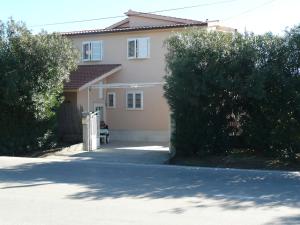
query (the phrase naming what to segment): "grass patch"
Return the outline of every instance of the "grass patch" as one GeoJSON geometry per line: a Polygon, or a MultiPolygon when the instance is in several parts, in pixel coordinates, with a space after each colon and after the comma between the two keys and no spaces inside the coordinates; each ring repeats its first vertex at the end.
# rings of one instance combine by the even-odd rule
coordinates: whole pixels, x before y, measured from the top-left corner
{"type": "Polygon", "coordinates": [[[55,148],[45,149],[37,150],[39,151],[30,152],[18,155],[18,157],[31,157],[33,158],[38,157],[42,157],[47,155],[50,154],[61,151],[64,148],[69,147],[73,144],[62,142],[60,144],[59,142],[55,148]]]}

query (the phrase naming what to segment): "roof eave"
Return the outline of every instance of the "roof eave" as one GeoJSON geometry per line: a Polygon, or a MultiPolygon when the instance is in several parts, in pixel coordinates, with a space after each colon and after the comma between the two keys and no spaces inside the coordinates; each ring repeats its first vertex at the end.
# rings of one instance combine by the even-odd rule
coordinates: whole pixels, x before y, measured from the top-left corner
{"type": "Polygon", "coordinates": [[[203,22],[201,23],[181,24],[172,25],[148,27],[137,27],[129,28],[111,29],[93,30],[79,31],[71,32],[67,32],[61,33],[61,35],[66,36],[74,36],[89,35],[98,34],[126,32],[132,32],[150,30],[163,30],[180,28],[193,27],[199,27],[203,26],[203,27],[208,25],[207,22],[203,22]]]}

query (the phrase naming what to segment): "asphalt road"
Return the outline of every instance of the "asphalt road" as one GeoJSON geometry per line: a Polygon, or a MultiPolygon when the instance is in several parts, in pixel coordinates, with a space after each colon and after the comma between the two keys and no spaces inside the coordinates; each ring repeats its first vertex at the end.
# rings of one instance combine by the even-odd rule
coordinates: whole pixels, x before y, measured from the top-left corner
{"type": "MultiPolygon", "coordinates": [[[[108,160],[107,154],[103,159],[86,155],[82,158],[76,157],[20,158],[0,157],[0,225],[111,225],[210,225],[236,225],[261,224],[265,225],[282,224],[300,224],[300,173],[296,172],[257,171],[203,168],[174,166],[137,162],[108,160]]],[[[161,152],[161,157],[165,157],[165,153],[161,152]]]]}

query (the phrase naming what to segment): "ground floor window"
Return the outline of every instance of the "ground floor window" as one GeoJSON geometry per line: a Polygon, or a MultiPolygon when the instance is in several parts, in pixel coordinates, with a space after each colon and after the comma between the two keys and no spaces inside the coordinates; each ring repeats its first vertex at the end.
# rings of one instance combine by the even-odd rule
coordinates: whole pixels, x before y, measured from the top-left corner
{"type": "Polygon", "coordinates": [[[126,101],[127,109],[143,109],[143,92],[141,91],[128,91],[126,95],[126,101]]]}
{"type": "Polygon", "coordinates": [[[116,94],[113,92],[108,92],[107,95],[107,104],[108,108],[115,108],[116,106],[116,94]]]}

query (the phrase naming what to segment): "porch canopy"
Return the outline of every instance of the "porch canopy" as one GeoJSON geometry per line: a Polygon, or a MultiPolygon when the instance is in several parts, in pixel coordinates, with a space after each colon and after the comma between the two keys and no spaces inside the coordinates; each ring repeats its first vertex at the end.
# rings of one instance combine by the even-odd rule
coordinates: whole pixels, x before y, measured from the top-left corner
{"type": "Polygon", "coordinates": [[[122,69],[121,64],[100,64],[96,65],[79,65],[76,71],[71,72],[70,77],[68,81],[64,83],[64,91],[80,91],[86,88],[92,89],[107,88],[133,88],[152,87],[158,85],[162,85],[164,82],[157,82],[135,83],[113,83],[97,85],[95,83],[102,80],[112,74],[117,72],[122,69]]]}
{"type": "Polygon", "coordinates": [[[117,72],[122,69],[121,68],[121,64],[100,64],[96,65],[79,65],[76,71],[71,72],[70,76],[69,81],[65,82],[64,85],[64,91],[80,91],[88,87],[97,82],[102,80],[112,74],[117,72]]]}

